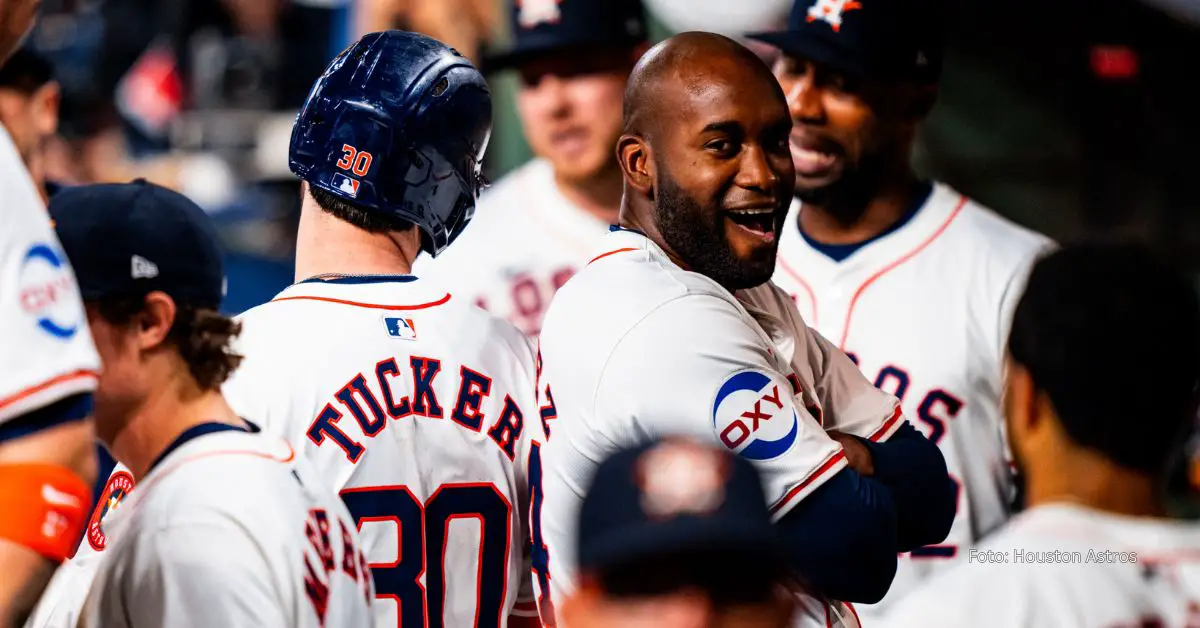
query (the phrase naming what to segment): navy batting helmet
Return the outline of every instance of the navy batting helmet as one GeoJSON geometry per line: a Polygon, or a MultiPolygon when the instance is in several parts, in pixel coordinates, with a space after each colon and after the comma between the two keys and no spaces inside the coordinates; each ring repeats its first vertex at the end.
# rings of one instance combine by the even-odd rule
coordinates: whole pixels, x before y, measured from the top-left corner
{"type": "Polygon", "coordinates": [[[313,87],[292,131],[289,161],[290,169],[311,186],[328,192],[357,207],[394,216],[415,224],[423,231],[422,249],[436,257],[455,239],[473,216],[476,198],[485,185],[480,166],[491,134],[491,95],[483,77],[465,57],[439,41],[411,32],[387,31],[366,35],[335,58],[313,87]]]}

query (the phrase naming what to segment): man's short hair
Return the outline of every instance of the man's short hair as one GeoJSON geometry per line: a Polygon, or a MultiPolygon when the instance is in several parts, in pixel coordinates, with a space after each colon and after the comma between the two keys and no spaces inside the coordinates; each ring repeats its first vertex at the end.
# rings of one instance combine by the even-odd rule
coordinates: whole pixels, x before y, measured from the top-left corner
{"type": "Polygon", "coordinates": [[[1080,445],[1093,449],[1124,467],[1151,474],[1161,473],[1171,461],[1195,416],[1200,378],[1200,308],[1195,285],[1174,267],[1142,247],[1132,245],[1086,244],[1065,247],[1037,262],[1015,312],[1008,347],[1012,359],[1028,369],[1037,388],[1047,394],[1068,436],[1080,445]]]}
{"type": "MultiPolygon", "coordinates": [[[[210,308],[201,308],[177,302],[175,319],[167,336],[167,342],[175,347],[188,367],[190,373],[202,390],[211,391],[219,390],[221,386],[241,363],[243,356],[236,354],[231,347],[232,340],[240,333],[241,327],[240,323],[210,308]]],[[[126,325],[145,305],[145,297],[113,296],[94,300],[99,313],[108,323],[115,325],[126,325]]]]}
{"type": "Polygon", "coordinates": [[[18,49],[0,68],[0,87],[15,90],[25,94],[32,94],[45,85],[54,80],[53,67],[50,62],[39,54],[27,48],[18,49]]]}
{"type": "Polygon", "coordinates": [[[321,209],[339,219],[363,230],[373,233],[383,233],[395,231],[406,231],[414,227],[414,223],[386,213],[364,208],[341,198],[327,191],[309,185],[309,191],[316,203],[321,209]]]}

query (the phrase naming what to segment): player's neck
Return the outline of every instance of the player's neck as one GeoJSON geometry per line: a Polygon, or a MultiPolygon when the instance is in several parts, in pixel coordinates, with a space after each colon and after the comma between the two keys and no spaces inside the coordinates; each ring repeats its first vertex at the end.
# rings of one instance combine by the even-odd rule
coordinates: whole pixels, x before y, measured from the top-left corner
{"type": "Polygon", "coordinates": [[[1064,447],[1045,464],[1031,470],[1027,479],[1027,505],[1031,507],[1056,503],[1071,503],[1114,514],[1142,517],[1166,517],[1166,512],[1158,482],[1149,475],[1120,467],[1096,453],[1076,447],[1064,447]]]}
{"type": "Polygon", "coordinates": [[[837,200],[819,205],[806,203],[798,217],[798,226],[807,236],[821,243],[835,245],[864,242],[884,232],[907,214],[925,188],[913,171],[907,165],[894,175],[886,178],[875,193],[867,199],[839,201],[853,206],[836,206],[837,200]]]}
{"type": "Polygon", "coordinates": [[[584,181],[571,181],[555,176],[555,183],[561,194],[574,204],[606,224],[613,224],[617,221],[621,203],[623,184],[622,173],[614,162],[613,167],[606,169],[591,179],[584,181]]]}
{"type": "Polygon", "coordinates": [[[420,253],[420,236],[416,229],[404,234],[372,233],[360,229],[321,210],[306,193],[302,204],[296,249],[295,279],[299,281],[319,275],[337,274],[360,275],[383,274],[410,274],[413,262],[420,253]]]}
{"type": "Polygon", "coordinates": [[[149,388],[152,392],[135,407],[119,432],[114,435],[105,434],[99,425],[100,435],[116,459],[130,469],[134,477],[140,481],[149,471],[150,467],[181,434],[192,427],[205,423],[221,423],[243,427],[246,423],[232,410],[219,390],[202,390],[191,377],[184,372],[175,371],[162,377],[160,381],[151,383],[149,388]]]}

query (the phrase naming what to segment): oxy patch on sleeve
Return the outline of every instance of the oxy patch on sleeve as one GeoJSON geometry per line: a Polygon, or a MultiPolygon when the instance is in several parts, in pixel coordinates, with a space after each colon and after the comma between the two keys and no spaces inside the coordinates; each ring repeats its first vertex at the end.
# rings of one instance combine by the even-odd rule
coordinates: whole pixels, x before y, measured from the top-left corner
{"type": "Polygon", "coordinates": [[[796,441],[799,431],[799,418],[794,408],[791,386],[780,377],[774,377],[760,370],[744,370],[733,374],[726,378],[718,389],[712,407],[712,414],[714,433],[723,446],[747,459],[761,461],[777,458],[789,450],[796,441]]]}

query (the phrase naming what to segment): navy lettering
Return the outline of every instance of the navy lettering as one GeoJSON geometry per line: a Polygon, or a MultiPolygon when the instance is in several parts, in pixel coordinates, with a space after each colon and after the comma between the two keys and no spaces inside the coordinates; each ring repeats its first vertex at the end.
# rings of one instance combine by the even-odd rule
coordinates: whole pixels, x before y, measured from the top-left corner
{"type": "Polygon", "coordinates": [[[395,359],[390,358],[378,363],[376,367],[376,376],[383,394],[385,405],[390,416],[395,419],[403,418],[412,414],[409,398],[405,396],[401,397],[398,405],[395,401],[391,386],[387,380],[388,375],[393,379],[399,376],[400,372],[395,359]]]}
{"type": "Polygon", "coordinates": [[[443,411],[437,400],[433,387],[433,381],[440,369],[440,361],[435,359],[412,356],[410,362],[413,372],[413,399],[412,410],[414,414],[432,418],[443,418],[443,411]]]}
{"type": "Polygon", "coordinates": [[[461,370],[461,382],[458,398],[452,413],[452,420],[476,432],[480,431],[484,416],[480,409],[482,401],[490,392],[492,382],[491,379],[480,373],[464,366],[461,370]]]}
{"type": "Polygon", "coordinates": [[[386,418],[380,405],[373,394],[366,385],[366,380],[362,374],[358,374],[354,379],[340,390],[335,396],[355,417],[362,429],[364,434],[370,437],[376,436],[386,425],[386,418]],[[369,420],[362,408],[353,396],[355,392],[368,405],[374,420],[369,420]]]}
{"type": "Polygon", "coordinates": [[[306,433],[309,439],[318,446],[324,443],[326,436],[330,438],[340,447],[351,462],[357,462],[364,450],[362,445],[348,437],[336,424],[342,416],[331,404],[327,404],[314,421],[306,433]]]}
{"type": "Polygon", "coordinates": [[[506,395],[503,409],[499,418],[489,431],[488,434],[504,452],[511,462],[515,456],[515,445],[521,434],[523,426],[523,417],[520,410],[510,396],[506,395]]]}

